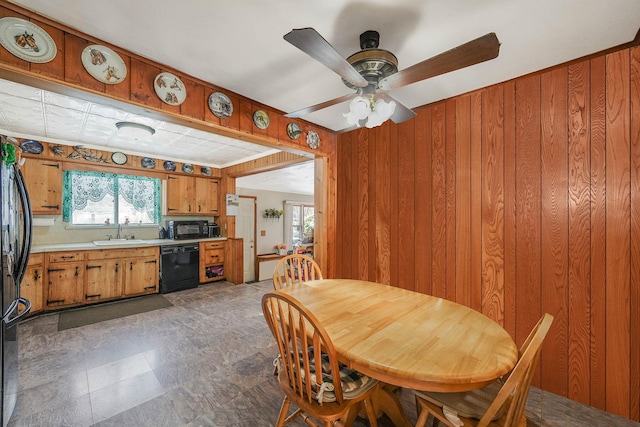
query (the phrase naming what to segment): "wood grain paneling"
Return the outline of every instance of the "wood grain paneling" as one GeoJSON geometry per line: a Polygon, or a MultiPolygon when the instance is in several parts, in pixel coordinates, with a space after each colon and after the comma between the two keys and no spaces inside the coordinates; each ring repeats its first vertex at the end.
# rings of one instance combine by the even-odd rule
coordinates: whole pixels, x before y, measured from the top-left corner
{"type": "Polygon", "coordinates": [[[554,313],[554,323],[545,340],[552,343],[543,350],[540,357],[543,381],[541,385],[548,390],[563,396],[567,396],[567,331],[568,327],[567,304],[568,299],[567,272],[568,253],[567,166],[567,68],[559,68],[541,75],[541,203],[541,224],[542,312],[554,313]]]}
{"type": "Polygon", "coordinates": [[[446,239],[446,166],[445,109],[445,104],[441,103],[434,106],[432,110],[431,138],[432,146],[432,180],[431,185],[432,198],[431,202],[432,220],[431,224],[432,244],[431,250],[432,272],[432,295],[445,298],[446,292],[446,253],[445,249],[446,239]]]}
{"type": "Polygon", "coordinates": [[[335,236],[345,249],[350,245],[363,245],[357,257],[336,257],[337,271],[349,271],[342,263],[360,264],[354,274],[362,275],[376,267],[376,281],[415,290],[450,299],[479,310],[498,322],[521,344],[541,315],[547,311],[556,317],[546,340],[534,384],[553,392],[638,421],[640,417],[640,223],[640,47],[627,48],[558,67],[420,108],[412,126],[387,123],[383,127],[338,135],[339,158],[338,221],[340,230],[357,230],[368,237],[335,236]],[[407,269],[405,244],[413,225],[414,267],[407,269]],[[357,199],[341,194],[358,189],[357,199]],[[412,167],[409,152],[416,158],[412,167]],[[357,151],[345,146],[357,144],[357,151]],[[413,215],[406,214],[413,205],[413,215]]]}
{"type": "Polygon", "coordinates": [[[606,346],[605,332],[606,318],[605,295],[606,276],[605,263],[605,241],[606,183],[605,179],[606,165],[605,134],[605,61],[603,56],[590,61],[590,91],[591,109],[590,114],[591,136],[591,145],[590,149],[591,165],[590,175],[591,185],[590,193],[591,197],[590,206],[591,211],[590,224],[591,243],[590,247],[591,301],[590,309],[591,315],[591,354],[590,369],[591,381],[589,385],[592,406],[604,409],[606,404],[605,386],[606,346]]]}
{"type": "Polygon", "coordinates": [[[431,283],[432,267],[431,250],[432,244],[431,223],[431,187],[431,146],[431,109],[423,109],[418,111],[415,121],[415,154],[416,158],[415,179],[415,239],[414,246],[416,255],[415,272],[416,284],[414,289],[419,292],[432,294],[431,283]]]}
{"type": "Polygon", "coordinates": [[[492,86],[483,94],[482,111],[482,138],[483,142],[482,159],[484,169],[482,179],[482,204],[481,208],[482,226],[482,312],[501,325],[504,319],[504,249],[503,241],[504,233],[504,152],[503,129],[503,86],[492,86]]]}
{"type": "Polygon", "coordinates": [[[569,66],[568,73],[568,119],[569,139],[568,168],[569,172],[568,179],[568,228],[569,238],[568,289],[569,293],[568,308],[569,329],[568,368],[568,397],[585,404],[590,403],[588,386],[589,382],[590,324],[590,283],[589,279],[590,265],[590,189],[589,184],[590,162],[589,137],[590,125],[589,119],[590,99],[588,90],[589,76],[589,64],[585,62],[569,66]]]}
{"type": "MultiPolygon", "coordinates": [[[[630,103],[631,169],[631,290],[631,300],[630,336],[636,338],[640,336],[640,200],[640,46],[630,49],[631,56],[630,61],[630,103]]],[[[640,419],[640,346],[632,345],[630,355],[630,419],[640,419]]]]}
{"type": "Polygon", "coordinates": [[[606,55],[606,181],[607,185],[606,198],[606,340],[607,347],[606,360],[606,410],[629,417],[630,379],[630,273],[630,147],[629,134],[630,128],[629,51],[625,50],[606,55]],[[618,396],[611,400],[609,396],[618,396]]]}

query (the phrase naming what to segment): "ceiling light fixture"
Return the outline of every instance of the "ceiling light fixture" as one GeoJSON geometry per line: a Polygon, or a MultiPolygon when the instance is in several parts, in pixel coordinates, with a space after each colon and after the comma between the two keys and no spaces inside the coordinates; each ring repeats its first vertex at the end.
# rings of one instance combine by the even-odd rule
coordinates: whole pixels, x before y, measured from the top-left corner
{"type": "Polygon", "coordinates": [[[140,139],[145,138],[154,134],[155,133],[155,129],[149,126],[143,124],[132,122],[117,122],[116,126],[118,129],[119,133],[126,137],[134,139],[140,139]]]}
{"type": "Polygon", "coordinates": [[[359,127],[364,123],[367,128],[371,128],[382,125],[386,121],[394,114],[396,106],[395,101],[386,102],[382,99],[375,100],[374,95],[366,95],[362,96],[358,95],[349,103],[349,113],[342,114],[350,125],[356,125],[359,127]]]}

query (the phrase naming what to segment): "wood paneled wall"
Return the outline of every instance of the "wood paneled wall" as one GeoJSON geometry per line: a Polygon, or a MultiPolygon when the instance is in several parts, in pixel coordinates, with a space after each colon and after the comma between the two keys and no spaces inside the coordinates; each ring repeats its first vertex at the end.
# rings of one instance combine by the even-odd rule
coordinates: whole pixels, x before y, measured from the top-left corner
{"type": "Polygon", "coordinates": [[[366,279],[439,296],[471,306],[503,325],[519,346],[544,311],[556,317],[543,349],[535,384],[546,390],[639,421],[640,417],[640,47],[634,47],[558,67],[424,107],[413,121],[350,132],[338,136],[335,276],[366,279]]]}

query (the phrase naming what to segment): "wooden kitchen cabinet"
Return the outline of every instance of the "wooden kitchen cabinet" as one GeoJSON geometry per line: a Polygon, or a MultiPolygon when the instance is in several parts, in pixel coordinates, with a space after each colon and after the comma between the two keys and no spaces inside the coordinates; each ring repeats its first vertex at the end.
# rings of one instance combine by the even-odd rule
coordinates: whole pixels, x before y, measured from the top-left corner
{"type": "Polygon", "coordinates": [[[61,214],[62,194],[62,166],[61,162],[53,160],[41,160],[33,158],[27,158],[21,169],[24,176],[32,207],[33,214],[61,214]]]}
{"type": "Polygon", "coordinates": [[[210,282],[224,279],[225,241],[210,241],[208,242],[200,242],[200,249],[199,260],[200,266],[200,283],[210,282]]]}
{"type": "Polygon", "coordinates": [[[167,214],[171,215],[188,214],[192,215],[196,214],[195,209],[195,178],[191,176],[175,175],[168,175],[167,179],[166,206],[167,214]]]}
{"type": "Polygon", "coordinates": [[[195,178],[195,204],[196,214],[209,215],[218,215],[218,194],[219,180],[208,178],[195,178]]]}
{"type": "Polygon", "coordinates": [[[45,308],[50,309],[72,306],[82,304],[84,299],[85,265],[83,252],[63,252],[61,253],[50,253],[46,263],[46,271],[47,279],[45,289],[45,308]]]}
{"type": "Polygon", "coordinates": [[[44,258],[42,253],[30,254],[28,265],[24,276],[20,286],[20,296],[27,299],[31,302],[31,307],[30,314],[37,313],[43,311],[44,307],[43,269],[44,263],[44,258]]]}
{"type": "Polygon", "coordinates": [[[191,176],[177,175],[168,175],[167,180],[166,203],[166,213],[169,215],[218,215],[219,211],[218,198],[218,192],[219,180],[212,178],[199,178],[191,176]]]}
{"type": "Polygon", "coordinates": [[[158,292],[159,277],[159,247],[149,247],[118,249],[106,249],[87,251],[87,285],[86,296],[87,302],[97,301],[158,292]]]}
{"type": "Polygon", "coordinates": [[[89,260],[86,265],[86,278],[85,301],[90,302],[108,300],[118,298],[122,296],[123,284],[124,260],[97,260],[93,261],[89,260]]]}
{"type": "Polygon", "coordinates": [[[127,260],[125,265],[124,296],[138,295],[158,292],[158,285],[159,265],[157,256],[149,256],[147,257],[135,258],[127,260]]]}

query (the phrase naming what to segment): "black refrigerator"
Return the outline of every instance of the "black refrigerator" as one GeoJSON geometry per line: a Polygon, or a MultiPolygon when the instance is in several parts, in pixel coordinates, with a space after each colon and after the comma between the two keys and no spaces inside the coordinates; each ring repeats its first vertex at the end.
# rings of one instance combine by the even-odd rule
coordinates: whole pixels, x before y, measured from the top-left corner
{"type": "Polygon", "coordinates": [[[27,266],[31,244],[32,214],[27,191],[20,171],[16,163],[16,155],[17,147],[9,142],[6,137],[0,135],[2,158],[0,162],[0,198],[1,202],[0,217],[1,230],[0,243],[2,250],[2,274],[0,278],[2,312],[0,335],[1,376],[2,392],[0,397],[2,409],[0,413],[3,427],[7,425],[16,405],[18,386],[18,320],[29,312],[31,305],[29,301],[20,297],[19,287],[27,266]]]}

